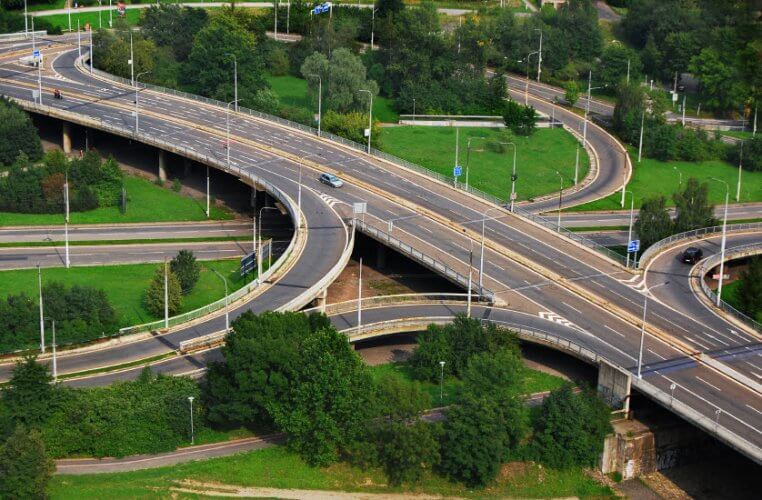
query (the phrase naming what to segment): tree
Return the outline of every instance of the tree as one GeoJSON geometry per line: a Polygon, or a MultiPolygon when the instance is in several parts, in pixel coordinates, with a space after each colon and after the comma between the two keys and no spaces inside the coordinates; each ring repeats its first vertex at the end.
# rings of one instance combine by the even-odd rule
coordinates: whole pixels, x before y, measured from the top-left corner
{"type": "Polygon", "coordinates": [[[38,133],[28,115],[21,110],[18,106],[2,96],[0,100],[0,165],[11,165],[18,157],[21,151],[31,160],[36,160],[42,157],[42,147],[38,133]]]}
{"type": "MultiPolygon", "coordinates": [[[[165,270],[163,265],[157,269],[146,293],[145,304],[148,311],[155,317],[164,317],[165,311],[165,270]]],[[[182,301],[182,288],[179,280],[176,274],[170,270],[167,277],[168,287],[168,313],[172,315],[176,314],[180,309],[182,301]]]]}
{"type": "Polygon", "coordinates": [[[665,238],[673,233],[673,223],[665,205],[667,200],[662,196],[656,196],[644,200],[638,213],[638,216],[634,224],[634,229],[636,233],[641,241],[641,248],[644,249],[665,238]]]}
{"type": "Polygon", "coordinates": [[[311,465],[324,466],[336,461],[342,451],[362,433],[372,412],[370,403],[371,379],[366,366],[349,344],[347,337],[331,327],[317,332],[305,339],[299,352],[299,363],[295,378],[291,380],[284,399],[278,404],[271,405],[268,409],[280,429],[287,433],[289,447],[300,454],[311,465]]]}
{"type": "MultiPolygon", "coordinates": [[[[359,112],[352,112],[345,114],[340,114],[333,111],[329,111],[322,115],[322,129],[361,144],[366,143],[367,139],[364,135],[364,131],[368,126],[368,114],[359,112]]],[[[374,120],[372,125],[371,146],[378,147],[379,143],[378,122],[374,120]]]]}
{"type": "Polygon", "coordinates": [[[596,394],[588,390],[576,395],[568,383],[560,388],[555,390],[544,400],[535,428],[532,445],[535,455],[540,461],[553,468],[565,468],[575,466],[594,466],[603,448],[604,437],[612,431],[609,419],[610,411],[596,394]]]}
{"type": "Polygon", "coordinates": [[[418,421],[412,424],[400,423],[392,423],[383,434],[380,444],[379,454],[382,466],[391,485],[399,485],[403,483],[414,483],[419,481],[425,471],[430,470],[438,464],[440,459],[439,446],[436,436],[437,426],[426,422],[418,421]]]}
{"type": "Polygon", "coordinates": [[[756,256],[750,260],[748,268],[741,273],[740,280],[740,284],[736,296],[743,312],[747,314],[758,321],[762,322],[762,257],[756,256]]]}
{"type": "Polygon", "coordinates": [[[258,100],[257,93],[268,87],[265,77],[263,55],[256,37],[242,26],[233,16],[223,14],[213,17],[207,25],[198,32],[194,39],[193,45],[187,61],[182,65],[181,82],[188,87],[190,91],[227,102],[233,99],[233,54],[236,58],[238,69],[238,97],[251,105],[258,100]]]}
{"type": "Polygon", "coordinates": [[[511,349],[501,349],[496,352],[486,352],[473,355],[468,361],[468,365],[463,374],[463,379],[465,391],[477,397],[490,397],[501,399],[507,396],[521,393],[525,374],[525,368],[519,355],[511,349]]]}
{"type": "Polygon", "coordinates": [[[378,0],[376,3],[379,17],[384,17],[390,14],[395,14],[401,12],[405,7],[404,0],[378,0]]]}
{"type": "Polygon", "coordinates": [[[20,424],[0,448],[0,497],[8,499],[42,499],[47,498],[46,487],[55,469],[53,461],[46,455],[45,446],[39,432],[35,430],[29,431],[20,424]]]}
{"type": "Polygon", "coordinates": [[[170,261],[170,269],[177,277],[180,283],[183,294],[188,294],[195,286],[199,278],[201,268],[201,264],[197,262],[196,258],[192,251],[188,250],[180,250],[177,255],[170,261]]]}
{"type": "Polygon", "coordinates": [[[206,10],[175,5],[166,3],[158,6],[152,6],[143,11],[141,23],[141,32],[148,38],[154,41],[157,45],[171,47],[174,56],[181,62],[187,60],[192,48],[195,35],[208,23],[209,17],[206,10]]]}
{"type": "Polygon", "coordinates": [[[378,86],[375,81],[366,79],[366,69],[359,57],[351,53],[350,49],[340,48],[333,51],[329,59],[320,52],[315,52],[304,61],[301,68],[301,73],[308,81],[312,94],[316,97],[319,87],[319,80],[318,76],[322,78],[323,86],[323,103],[324,109],[333,110],[339,113],[347,113],[351,111],[364,111],[368,109],[369,97],[367,93],[358,91],[361,89],[370,90],[373,96],[378,95],[378,86]]]}
{"type": "Polygon", "coordinates": [[[568,102],[570,106],[574,106],[578,100],[580,96],[580,91],[578,83],[574,79],[565,84],[565,94],[564,99],[568,102]]]}
{"type": "Polygon", "coordinates": [[[628,74],[631,82],[639,82],[641,79],[641,65],[640,58],[635,51],[621,44],[611,44],[604,50],[601,58],[599,74],[597,77],[605,86],[612,89],[616,88],[622,81],[626,82],[628,74]]]}
{"type": "Polygon", "coordinates": [[[726,63],[726,58],[713,48],[705,48],[696,56],[692,57],[689,69],[700,80],[702,93],[705,97],[704,101],[709,106],[719,111],[727,111],[735,107],[742,101],[744,90],[733,66],[726,63]]]}
{"type": "Polygon", "coordinates": [[[14,421],[32,428],[41,425],[48,417],[51,411],[53,401],[54,389],[51,376],[47,366],[37,363],[36,357],[28,356],[17,362],[13,370],[9,385],[2,393],[2,399],[14,421]]]}
{"type": "Polygon", "coordinates": [[[504,106],[503,113],[504,122],[515,134],[528,136],[532,134],[536,125],[537,117],[535,110],[532,106],[524,106],[519,104],[514,101],[506,101],[504,106]]]}
{"type": "Polygon", "coordinates": [[[707,182],[701,183],[695,178],[691,177],[687,181],[684,188],[673,195],[673,199],[676,206],[675,232],[683,232],[695,229],[717,225],[718,221],[714,218],[714,206],[709,203],[708,198],[708,186],[707,182]]]}
{"type": "Polygon", "coordinates": [[[471,487],[483,487],[496,476],[500,465],[518,445],[519,441],[526,431],[525,407],[518,399],[512,397],[499,402],[491,397],[477,397],[467,393],[461,404],[448,409],[441,440],[441,460],[439,468],[441,472],[454,480],[462,481],[471,487]]]}

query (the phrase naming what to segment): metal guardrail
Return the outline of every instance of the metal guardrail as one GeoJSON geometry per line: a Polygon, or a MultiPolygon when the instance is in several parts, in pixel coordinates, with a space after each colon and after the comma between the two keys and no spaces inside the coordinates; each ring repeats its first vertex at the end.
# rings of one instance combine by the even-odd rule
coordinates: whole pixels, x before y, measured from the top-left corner
{"type": "MultiPolygon", "coordinates": [[[[462,304],[467,302],[468,298],[468,293],[419,293],[417,294],[404,294],[384,295],[368,297],[363,297],[360,301],[362,309],[393,304],[403,304],[407,305],[416,304],[462,304]]],[[[358,300],[350,300],[326,305],[323,307],[315,307],[302,311],[306,313],[317,312],[322,312],[329,316],[349,312],[356,311],[358,300]]],[[[476,302],[480,299],[476,295],[472,295],[472,301],[476,302]]]]}
{"type": "MultiPolygon", "coordinates": [[[[469,284],[469,278],[459,273],[445,264],[429,256],[392,236],[373,227],[361,221],[357,221],[357,228],[364,233],[394,249],[442,275],[451,281],[467,289],[469,284]]],[[[494,303],[495,299],[495,294],[487,289],[478,290],[478,283],[472,277],[471,282],[472,293],[479,297],[486,299],[489,303],[494,303]]]]}
{"type": "MultiPolygon", "coordinates": [[[[183,156],[219,169],[227,173],[260,185],[277,199],[283,203],[293,221],[299,221],[302,215],[294,201],[280,189],[263,178],[241,169],[228,168],[223,160],[205,155],[193,149],[159,139],[144,133],[135,134],[134,130],[107,123],[102,120],[44,105],[40,105],[21,99],[13,99],[26,110],[48,115],[95,128],[120,136],[130,138],[183,156]]],[[[231,303],[252,292],[263,282],[267,280],[286,260],[292,252],[298,238],[298,233],[283,253],[256,281],[232,293],[227,297],[190,312],[175,316],[169,319],[169,326],[172,327],[201,317],[224,308],[226,302],[231,303]]],[[[108,338],[155,329],[164,328],[164,319],[154,322],[122,328],[116,333],[102,337],[108,338]]],[[[295,227],[300,227],[296,222],[295,227]]]]}
{"type": "MultiPolygon", "coordinates": [[[[371,156],[403,167],[425,176],[453,186],[467,192],[476,197],[493,204],[503,206],[508,200],[499,198],[473,187],[457,183],[454,177],[442,174],[377,149],[372,147],[370,151],[371,156]]],[[[557,224],[549,219],[517,207],[515,213],[531,221],[553,229],[560,234],[596,251],[620,263],[625,263],[625,257],[582,235],[563,228],[559,231],[557,224]]],[[[239,106],[237,112],[299,130],[312,135],[318,136],[318,131],[313,127],[281,118],[276,116],[239,106]]],[[[156,85],[140,83],[140,88],[167,94],[217,107],[225,108],[227,104],[220,101],[156,85]]],[[[347,139],[325,131],[321,131],[320,137],[337,143],[362,153],[367,152],[367,146],[347,139]]],[[[103,78],[111,80],[124,85],[132,86],[130,80],[113,75],[97,69],[93,69],[93,73],[103,78]]]]}
{"type": "MultiPolygon", "coordinates": [[[[713,305],[717,305],[717,295],[707,284],[704,277],[711,269],[719,265],[721,258],[721,254],[714,254],[701,262],[698,268],[698,273],[697,278],[704,294],[709,298],[713,305]]],[[[762,243],[752,243],[752,244],[740,246],[726,250],[725,259],[726,261],[738,258],[762,253],[762,243]]],[[[740,311],[736,309],[724,300],[720,300],[720,309],[730,314],[757,331],[762,333],[762,324],[740,311]]]]}
{"type": "Polygon", "coordinates": [[[6,33],[0,34],[0,42],[9,42],[23,40],[31,40],[33,36],[36,37],[43,37],[48,35],[46,30],[33,31],[35,32],[29,31],[28,33],[22,32],[10,33],[6,33]]]}
{"type": "MultiPolygon", "coordinates": [[[[673,245],[680,241],[703,236],[722,232],[722,225],[707,227],[680,233],[670,236],[655,243],[646,249],[639,260],[638,267],[642,269],[659,253],[665,248],[673,245]]],[[[762,231],[762,222],[754,222],[752,223],[745,223],[731,224],[727,225],[726,232],[728,233],[745,232],[754,230],[758,230],[762,231]]]]}

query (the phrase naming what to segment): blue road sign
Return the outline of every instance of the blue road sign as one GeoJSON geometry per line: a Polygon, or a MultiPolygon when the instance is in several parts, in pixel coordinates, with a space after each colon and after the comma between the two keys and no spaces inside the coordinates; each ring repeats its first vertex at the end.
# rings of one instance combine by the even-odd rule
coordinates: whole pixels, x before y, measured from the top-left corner
{"type": "Polygon", "coordinates": [[[41,55],[41,53],[39,49],[35,49],[32,54],[34,58],[39,58],[41,55]]]}
{"type": "Polygon", "coordinates": [[[640,245],[640,240],[633,240],[629,242],[627,249],[628,253],[635,253],[639,251],[640,245]]]}
{"type": "Polygon", "coordinates": [[[462,173],[462,167],[459,165],[458,165],[454,167],[453,172],[453,176],[455,177],[459,177],[462,173]]]}

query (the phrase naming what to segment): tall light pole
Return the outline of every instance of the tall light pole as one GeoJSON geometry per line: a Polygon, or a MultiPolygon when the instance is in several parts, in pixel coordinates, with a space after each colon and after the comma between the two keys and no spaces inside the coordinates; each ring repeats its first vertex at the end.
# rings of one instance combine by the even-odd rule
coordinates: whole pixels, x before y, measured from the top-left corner
{"type": "Polygon", "coordinates": [[[467,144],[467,156],[465,168],[465,184],[467,190],[469,186],[469,165],[470,161],[471,141],[474,140],[482,140],[487,138],[479,135],[479,137],[469,137],[467,144]]]}
{"type": "Polygon", "coordinates": [[[208,164],[206,167],[206,215],[208,219],[210,216],[210,172],[208,164]]]}
{"type": "Polygon", "coordinates": [[[445,364],[445,361],[441,361],[439,362],[440,366],[440,402],[442,401],[443,397],[443,372],[445,364]]]}
{"type": "Polygon", "coordinates": [[[139,87],[138,83],[141,76],[149,73],[152,71],[148,70],[150,71],[145,71],[138,74],[134,79],[135,101],[135,135],[137,136],[139,133],[139,87]]]}
{"type": "Polygon", "coordinates": [[[164,267],[164,327],[167,331],[169,327],[168,323],[169,315],[169,267],[168,262],[165,258],[164,267]]]}
{"type": "Polygon", "coordinates": [[[644,125],[645,109],[642,110],[641,121],[640,132],[639,136],[638,151],[638,163],[640,163],[641,162],[642,154],[643,143],[644,125]]]}
{"type": "Polygon", "coordinates": [[[558,206],[557,227],[557,232],[560,232],[561,228],[561,211],[562,205],[563,183],[563,177],[557,169],[555,172],[558,176],[560,180],[559,202],[558,206]]]}
{"type": "Polygon", "coordinates": [[[539,31],[540,35],[538,54],[537,78],[537,80],[538,84],[539,83],[541,79],[541,71],[542,55],[542,51],[543,33],[541,29],[538,28],[534,31],[539,31]]]}
{"type": "Polygon", "coordinates": [[[234,66],[234,73],[233,77],[234,81],[234,95],[235,111],[238,112],[238,88],[237,65],[237,60],[236,55],[232,53],[225,54],[233,58],[234,66]]]}
{"type": "Polygon", "coordinates": [[[194,397],[189,395],[188,399],[190,404],[190,419],[191,441],[191,445],[195,444],[194,443],[194,432],[193,411],[193,405],[194,397]]]}
{"type": "Polygon", "coordinates": [[[278,41],[278,1],[274,0],[274,4],[273,2],[274,8],[274,39],[278,41]]]}
{"type": "Polygon", "coordinates": [[[71,4],[70,4],[67,9],[68,23],[68,29],[70,33],[72,29],[71,16],[71,4]]]}
{"type": "Polygon", "coordinates": [[[93,71],[94,63],[94,51],[93,34],[93,30],[91,25],[89,32],[90,30],[90,73],[94,72],[93,71]]]}
{"type": "Polygon", "coordinates": [[[365,89],[361,89],[357,92],[367,92],[370,98],[369,105],[369,126],[367,132],[368,141],[367,148],[367,153],[370,154],[371,152],[371,145],[372,123],[372,109],[373,95],[371,91],[365,89]]]}
{"type": "Polygon", "coordinates": [[[224,284],[225,296],[225,329],[226,333],[230,330],[229,316],[229,312],[228,308],[229,304],[228,285],[227,279],[215,269],[211,268],[214,273],[222,280],[224,284]]]}
{"type": "Polygon", "coordinates": [[[230,108],[231,104],[237,103],[237,100],[227,102],[226,111],[226,163],[228,171],[230,171],[230,151],[231,147],[230,140],[230,108]]]}
{"type": "Polygon", "coordinates": [[[628,190],[625,192],[629,193],[631,198],[631,204],[629,222],[628,237],[627,242],[628,248],[626,260],[626,267],[630,268],[629,267],[630,257],[629,245],[632,240],[633,221],[634,215],[634,195],[632,191],[628,190]]]}
{"type": "Polygon", "coordinates": [[[742,140],[739,147],[739,157],[738,178],[737,183],[736,202],[740,202],[741,187],[742,171],[743,151],[744,141],[742,140]]]}
{"type": "MultiPolygon", "coordinates": [[[[530,70],[529,68],[530,60],[531,56],[538,53],[538,51],[533,51],[528,54],[526,59],[527,67],[526,73],[525,90],[525,106],[528,106],[528,100],[529,80],[529,74],[530,70]]],[[[520,62],[524,62],[522,61],[517,61],[520,62]]]]}
{"type": "Polygon", "coordinates": [[[662,286],[666,285],[670,282],[668,281],[662,283],[649,288],[646,288],[644,292],[644,297],[643,316],[641,326],[641,331],[639,351],[637,369],[637,377],[642,379],[642,363],[644,343],[646,320],[647,309],[648,299],[650,291],[662,286]]]}
{"type": "MultiPolygon", "coordinates": [[[[262,272],[262,261],[261,257],[262,245],[262,237],[261,235],[263,223],[262,222],[262,212],[265,210],[279,210],[274,207],[269,207],[265,206],[259,210],[258,237],[258,242],[256,255],[258,274],[257,278],[260,279],[262,272]]],[[[270,252],[272,252],[272,247],[270,247],[270,252]]]]}
{"type": "Polygon", "coordinates": [[[133,33],[131,28],[130,31],[130,58],[128,61],[130,68],[131,77],[132,85],[135,86],[134,68],[135,64],[134,63],[134,54],[133,33]]]}
{"type": "Polygon", "coordinates": [[[37,62],[38,78],[38,82],[39,104],[43,106],[43,98],[41,82],[41,69],[43,62],[42,63],[43,59],[42,56],[35,62],[37,62]]]}
{"type": "Polygon", "coordinates": [[[51,320],[52,326],[52,373],[54,382],[57,382],[57,370],[56,339],[55,320],[51,320]]]}
{"type": "Polygon", "coordinates": [[[27,0],[24,0],[24,11],[25,31],[25,37],[28,37],[28,17],[27,0]]]}
{"type": "Polygon", "coordinates": [[[371,36],[371,40],[370,38],[371,44],[371,51],[375,50],[374,49],[374,37],[375,17],[375,13],[378,9],[374,7],[373,9],[372,7],[372,15],[371,36]]]}
{"type": "Polygon", "coordinates": [[[40,349],[41,353],[45,353],[44,321],[43,301],[42,278],[40,265],[38,262],[38,279],[39,301],[40,330],[40,349]]]}
{"type": "Polygon", "coordinates": [[[357,321],[357,329],[359,334],[362,324],[362,267],[363,265],[361,256],[359,261],[358,284],[357,321]]]}
{"type": "Polygon", "coordinates": [[[109,28],[112,28],[113,26],[113,15],[112,0],[109,0],[109,28]]]}
{"type": "Polygon", "coordinates": [[[491,207],[484,212],[482,216],[481,245],[480,255],[479,280],[478,287],[481,295],[482,294],[483,276],[484,257],[485,249],[485,227],[487,218],[487,214],[492,210],[496,210],[502,207],[491,207]]]}
{"type": "Polygon", "coordinates": [[[729,190],[729,186],[726,181],[712,177],[711,179],[725,184],[726,189],[725,204],[722,235],[721,246],[721,256],[719,273],[718,288],[716,302],[716,306],[720,308],[723,282],[724,264],[724,260],[726,244],[726,231],[728,210],[729,190]]]}
{"type": "Polygon", "coordinates": [[[68,269],[70,266],[69,241],[68,238],[68,225],[70,217],[69,194],[68,175],[63,186],[64,192],[65,228],[65,267],[68,269]]]}
{"type": "Polygon", "coordinates": [[[322,79],[321,75],[313,74],[308,75],[312,77],[318,78],[319,82],[318,101],[318,136],[321,136],[322,111],[322,79]]]}
{"type": "Polygon", "coordinates": [[[512,213],[514,210],[514,205],[516,197],[517,197],[515,187],[517,179],[517,146],[514,142],[509,142],[505,145],[513,145],[513,160],[511,180],[510,210],[512,213]]]}
{"type": "Polygon", "coordinates": [[[473,239],[469,238],[470,247],[469,248],[469,273],[468,278],[467,301],[467,317],[471,317],[472,288],[472,284],[473,256],[473,239]]]}
{"type": "Polygon", "coordinates": [[[78,53],[78,57],[81,57],[82,53],[81,52],[81,36],[80,21],[81,20],[77,19],[77,35],[78,33],[77,39],[78,53]]]}

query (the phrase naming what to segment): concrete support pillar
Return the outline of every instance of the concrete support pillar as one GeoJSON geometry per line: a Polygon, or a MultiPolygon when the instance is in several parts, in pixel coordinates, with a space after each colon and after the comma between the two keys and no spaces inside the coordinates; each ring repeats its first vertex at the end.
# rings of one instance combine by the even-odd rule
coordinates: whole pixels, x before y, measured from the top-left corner
{"type": "Polygon", "coordinates": [[[598,392],[604,401],[615,411],[622,412],[626,419],[629,414],[629,409],[631,390],[631,375],[627,372],[621,370],[601,360],[599,370],[597,388],[598,392]]]}
{"type": "Polygon", "coordinates": [[[326,301],[327,295],[327,288],[322,290],[319,294],[314,300],[314,306],[320,308],[320,312],[325,312],[326,301]]]}
{"type": "Polygon", "coordinates": [[[190,159],[184,158],[183,167],[183,176],[186,177],[190,175],[192,163],[190,159]]]}
{"type": "Polygon", "coordinates": [[[382,270],[386,267],[387,250],[384,245],[379,243],[377,246],[377,269],[382,270]]]}
{"type": "Polygon", "coordinates": [[[70,154],[72,149],[71,132],[71,124],[67,122],[62,122],[62,144],[63,150],[65,154],[70,154]]]}
{"type": "Polygon", "coordinates": [[[159,150],[158,173],[159,179],[163,182],[167,180],[166,161],[166,152],[163,150],[159,150]]]}

